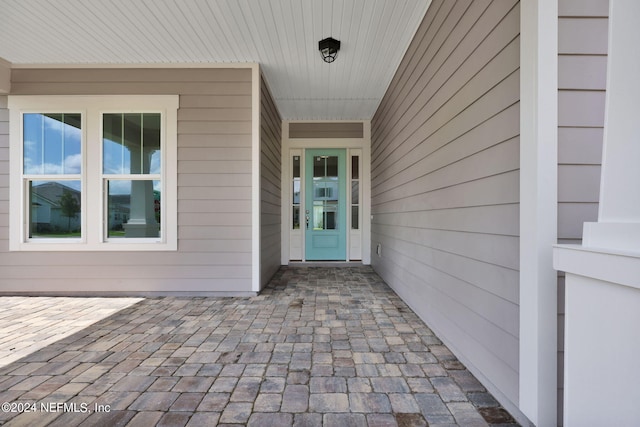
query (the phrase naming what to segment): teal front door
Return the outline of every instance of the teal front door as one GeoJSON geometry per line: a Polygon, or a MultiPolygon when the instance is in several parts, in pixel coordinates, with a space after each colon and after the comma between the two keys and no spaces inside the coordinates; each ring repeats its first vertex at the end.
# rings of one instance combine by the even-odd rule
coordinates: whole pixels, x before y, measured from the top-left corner
{"type": "Polygon", "coordinates": [[[346,260],[346,238],[347,234],[346,213],[346,149],[315,149],[306,151],[305,158],[305,260],[346,260]]]}

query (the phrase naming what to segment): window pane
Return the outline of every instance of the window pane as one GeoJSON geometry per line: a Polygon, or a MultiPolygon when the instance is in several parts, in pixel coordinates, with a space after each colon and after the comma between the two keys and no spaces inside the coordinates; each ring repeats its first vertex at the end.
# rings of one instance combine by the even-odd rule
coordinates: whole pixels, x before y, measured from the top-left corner
{"type": "Polygon", "coordinates": [[[103,173],[108,174],[161,174],[161,152],[160,148],[161,134],[160,130],[161,124],[161,115],[157,113],[133,113],[129,114],[103,114],[103,173]]]}
{"type": "Polygon", "coordinates": [[[130,164],[131,160],[129,150],[126,149],[123,140],[123,126],[124,115],[120,114],[103,114],[103,173],[108,174],[124,174],[131,170],[130,164]]]}
{"type": "Polygon", "coordinates": [[[320,178],[325,177],[325,166],[326,160],[324,156],[314,156],[313,167],[313,177],[316,178],[320,178]]]}
{"type": "Polygon", "coordinates": [[[359,179],[359,156],[352,156],[351,160],[352,162],[352,179],[359,179]]]}
{"type": "Polygon", "coordinates": [[[313,203],[313,230],[323,230],[336,229],[338,228],[337,217],[337,213],[338,207],[337,202],[315,201],[313,203]]]}
{"type": "Polygon", "coordinates": [[[81,184],[79,180],[50,181],[34,181],[28,181],[30,211],[29,226],[29,238],[79,238],[81,234],[81,184]]]}
{"type": "Polygon", "coordinates": [[[293,210],[292,227],[294,229],[300,229],[300,206],[293,206],[293,210]]]}
{"type": "Polygon", "coordinates": [[[327,171],[326,176],[329,177],[338,177],[338,157],[336,156],[328,156],[326,160],[327,164],[327,171]]]}
{"type": "Polygon", "coordinates": [[[299,178],[300,176],[300,156],[293,156],[293,177],[295,178],[299,178]]]}
{"type": "Polygon", "coordinates": [[[292,162],[293,176],[293,182],[292,189],[293,193],[292,222],[292,229],[300,229],[300,206],[301,180],[300,176],[301,172],[301,163],[300,156],[293,156],[292,162]]]}
{"type": "Polygon", "coordinates": [[[323,220],[324,220],[323,213],[323,203],[314,201],[313,206],[313,222],[312,224],[313,230],[320,230],[324,229],[324,225],[323,220]]]}
{"type": "Polygon", "coordinates": [[[108,228],[107,237],[112,238],[155,238],[160,237],[161,219],[161,186],[159,180],[108,180],[107,187],[108,228]]]}
{"type": "Polygon", "coordinates": [[[294,178],[293,183],[293,203],[295,204],[299,204],[300,202],[300,178],[294,178]]]}
{"type": "Polygon", "coordinates": [[[352,189],[351,197],[352,197],[351,203],[354,204],[359,204],[359,181],[352,181],[351,185],[352,189]]]}
{"type": "Polygon", "coordinates": [[[359,229],[359,206],[352,206],[352,212],[351,210],[352,215],[351,220],[351,228],[356,230],[359,229]]]}
{"type": "Polygon", "coordinates": [[[338,182],[337,178],[330,178],[323,181],[313,181],[313,194],[314,200],[332,200],[337,201],[339,196],[339,191],[338,182]]]}
{"type": "Polygon", "coordinates": [[[325,208],[325,229],[337,229],[337,203],[326,203],[325,208]]]}
{"type": "Polygon", "coordinates": [[[81,150],[81,114],[50,114],[30,113],[23,115],[23,169],[25,174],[80,174],[82,161],[81,150]]]}

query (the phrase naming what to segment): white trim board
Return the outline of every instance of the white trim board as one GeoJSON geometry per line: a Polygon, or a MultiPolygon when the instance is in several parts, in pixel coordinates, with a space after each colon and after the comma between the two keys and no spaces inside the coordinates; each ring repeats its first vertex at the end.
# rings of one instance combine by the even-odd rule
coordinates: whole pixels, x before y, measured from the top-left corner
{"type": "Polygon", "coordinates": [[[15,251],[176,251],[178,243],[177,196],[177,112],[179,105],[179,95],[10,95],[8,102],[11,117],[10,138],[10,250],[15,251]],[[149,239],[107,239],[104,231],[105,211],[103,191],[94,191],[101,186],[104,179],[102,172],[101,114],[109,112],[138,112],[143,111],[163,113],[164,133],[162,137],[163,199],[162,216],[165,220],[163,227],[164,234],[156,241],[149,239]],[[77,112],[82,114],[83,127],[82,172],[78,175],[83,187],[83,196],[81,202],[82,234],[79,239],[44,241],[26,241],[25,198],[22,179],[23,149],[21,118],[22,113],[43,112],[77,112]]]}
{"type": "Polygon", "coordinates": [[[151,69],[156,68],[174,68],[178,69],[199,68],[210,68],[253,69],[259,65],[257,62],[236,63],[202,62],[196,63],[106,63],[84,63],[80,64],[76,63],[42,63],[22,64],[10,63],[10,68],[15,69],[100,69],[111,68],[115,69],[130,68],[147,68],[151,69]]]}
{"type": "Polygon", "coordinates": [[[536,426],[557,426],[557,274],[553,268],[552,246],[557,242],[557,168],[558,24],[558,0],[532,0],[521,3],[520,92],[520,267],[519,408],[536,426]]]}
{"type": "Polygon", "coordinates": [[[290,161],[289,156],[292,149],[336,148],[355,149],[361,149],[361,191],[361,225],[362,241],[361,245],[362,264],[367,265],[371,264],[371,240],[370,236],[371,224],[371,138],[370,121],[355,120],[337,121],[304,120],[303,123],[325,123],[362,122],[364,127],[363,138],[289,138],[289,121],[283,121],[282,128],[282,146],[281,161],[283,165],[281,179],[282,197],[281,216],[282,220],[281,235],[281,265],[288,265],[290,261],[290,249],[289,230],[291,226],[290,209],[291,192],[290,185],[291,180],[290,161]]]}
{"type": "Polygon", "coordinates": [[[261,260],[260,255],[261,241],[260,237],[261,227],[260,203],[261,197],[261,149],[260,145],[261,137],[260,133],[261,111],[261,77],[259,65],[257,64],[251,67],[252,71],[252,179],[252,197],[251,201],[252,209],[252,291],[256,292],[260,292],[261,274],[261,260]]]}

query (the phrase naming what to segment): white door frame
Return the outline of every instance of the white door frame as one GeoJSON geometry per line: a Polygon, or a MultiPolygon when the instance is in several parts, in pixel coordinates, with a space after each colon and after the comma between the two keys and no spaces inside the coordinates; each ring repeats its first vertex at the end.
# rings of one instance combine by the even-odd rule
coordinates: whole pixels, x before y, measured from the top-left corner
{"type": "MultiPolygon", "coordinates": [[[[301,155],[301,176],[304,176],[304,150],[309,149],[338,148],[347,150],[347,182],[350,182],[350,153],[360,155],[360,212],[361,223],[358,231],[355,235],[360,234],[361,259],[363,264],[369,265],[371,260],[371,142],[370,121],[357,121],[363,123],[363,138],[289,138],[289,121],[283,121],[282,128],[282,152],[281,163],[282,167],[281,184],[282,191],[281,222],[281,265],[288,265],[290,261],[290,234],[292,230],[292,217],[291,213],[292,199],[292,173],[291,160],[293,155],[301,155]]],[[[347,258],[351,250],[350,237],[354,234],[350,229],[350,207],[347,214],[349,227],[347,231],[347,258]]],[[[304,234],[301,227],[301,241],[302,261],[304,261],[304,234]]],[[[303,211],[304,201],[304,195],[302,195],[301,206],[301,224],[304,219],[303,211]]],[[[320,123],[326,123],[326,121],[305,121],[305,123],[315,122],[320,123]]]]}

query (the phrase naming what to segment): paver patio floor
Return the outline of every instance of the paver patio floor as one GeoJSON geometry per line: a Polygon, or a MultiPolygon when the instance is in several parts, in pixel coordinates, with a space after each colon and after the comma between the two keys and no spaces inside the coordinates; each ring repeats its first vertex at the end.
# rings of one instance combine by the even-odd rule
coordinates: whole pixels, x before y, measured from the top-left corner
{"type": "Polygon", "coordinates": [[[0,368],[19,359],[101,320],[122,309],[141,301],[141,298],[84,298],[62,297],[42,297],[2,296],[0,300],[0,368]]]}
{"type": "Polygon", "coordinates": [[[0,414],[0,423],[9,426],[212,426],[217,425],[284,426],[515,426],[515,422],[473,376],[369,266],[342,268],[282,268],[259,296],[250,298],[148,298],[0,369],[0,403],[7,402],[0,414]]]}

